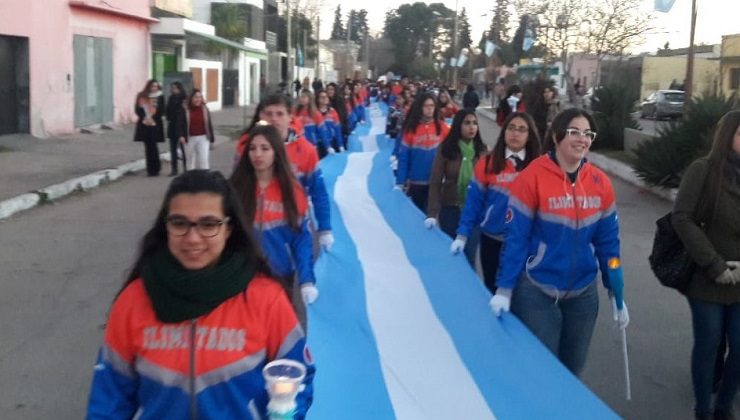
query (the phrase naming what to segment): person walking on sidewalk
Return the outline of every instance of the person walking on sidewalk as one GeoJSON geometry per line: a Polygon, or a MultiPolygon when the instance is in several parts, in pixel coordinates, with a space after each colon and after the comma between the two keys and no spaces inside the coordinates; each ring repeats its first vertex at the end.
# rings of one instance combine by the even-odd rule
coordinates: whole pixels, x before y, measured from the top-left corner
{"type": "Polygon", "coordinates": [[[143,90],[137,94],[135,106],[135,112],[138,118],[135,130],[134,141],[144,143],[145,151],[146,171],[148,176],[158,176],[161,169],[161,163],[157,143],[164,142],[164,129],[162,117],[165,111],[164,100],[158,81],[154,79],[150,79],[146,84],[143,90]]]}
{"type": "Polygon", "coordinates": [[[194,169],[209,169],[209,150],[215,139],[212,124],[211,115],[204,100],[202,93],[199,89],[195,89],[191,95],[184,109],[184,114],[185,118],[183,123],[179,124],[180,130],[179,141],[186,146],[187,167],[194,169]]]}
{"type": "Polygon", "coordinates": [[[306,195],[292,173],[283,142],[274,126],[258,125],[250,132],[246,151],[230,178],[230,182],[244,206],[246,221],[254,227],[271,267],[277,275],[285,281],[290,297],[296,272],[304,304],[312,304],[318,296],[313,267],[313,241],[309,227],[308,207],[306,195]]]}
{"type": "Polygon", "coordinates": [[[475,90],[475,88],[472,84],[468,84],[466,92],[463,97],[463,108],[475,110],[479,106],[480,102],[480,98],[478,94],[475,90]]]}
{"type": "MultiPolygon", "coordinates": [[[[605,173],[587,161],[585,157],[596,137],[596,126],[592,116],[581,109],[572,108],[559,113],[547,134],[549,153],[536,159],[520,174],[512,185],[506,219],[505,245],[501,254],[496,293],[489,303],[496,316],[510,309],[550,351],[577,377],[585,365],[598,311],[597,275],[600,268],[603,285],[610,292],[610,265],[619,264],[620,254],[619,227],[614,193],[610,179],[605,173]]],[[[626,328],[629,318],[626,302],[621,310],[613,302],[614,317],[621,329],[626,328]]]]}
{"type": "Polygon", "coordinates": [[[256,241],[247,229],[238,198],[224,177],[216,171],[191,170],[172,180],[153,225],[141,241],[141,249],[126,281],[112,303],[105,329],[103,341],[93,372],[86,418],[96,420],[144,418],[165,419],[224,418],[224,413],[231,417],[244,419],[267,418],[268,393],[262,370],[267,363],[279,359],[291,359],[306,366],[305,386],[297,396],[297,418],[303,419],[312,402],[314,367],[306,346],[305,335],[282,285],[274,276],[256,241]]]}
{"type": "Polygon", "coordinates": [[[496,118],[497,124],[501,127],[510,113],[515,112],[525,112],[525,106],[522,100],[523,93],[521,88],[517,85],[512,85],[507,91],[506,96],[499,103],[497,110],[496,118]]]}
{"type": "Polygon", "coordinates": [[[683,175],[672,214],[672,224],[697,267],[684,293],[688,300],[692,316],[694,342],[691,358],[691,371],[695,400],[695,414],[697,419],[733,419],[732,410],[740,381],[740,111],[736,110],[728,113],[720,120],[716,129],[711,150],[708,155],[693,162],[683,175]],[[715,370],[716,358],[725,359],[725,338],[729,349],[718,379],[715,370]],[[713,385],[720,381],[714,411],[711,406],[713,385]]]}
{"type": "MultiPolygon", "coordinates": [[[[170,95],[167,103],[166,112],[166,116],[168,124],[168,129],[167,131],[170,149],[171,171],[169,176],[174,176],[178,174],[178,149],[182,147],[184,151],[184,146],[179,142],[178,122],[185,120],[184,111],[184,104],[187,98],[187,94],[183,86],[180,82],[173,82],[170,86],[170,95]]],[[[185,157],[183,152],[182,160],[183,172],[186,168],[185,157]]]]}
{"type": "Polygon", "coordinates": [[[434,95],[430,93],[425,93],[418,96],[412,105],[403,126],[402,140],[398,156],[398,167],[396,177],[396,185],[393,189],[400,190],[405,189],[414,204],[426,215],[427,203],[429,192],[429,181],[433,162],[439,145],[447,136],[449,132],[449,126],[442,120],[439,107],[434,95]]]}
{"type": "Polygon", "coordinates": [[[503,126],[493,151],[475,165],[473,177],[469,185],[456,237],[449,249],[454,255],[464,249],[469,252],[468,244],[477,227],[481,227],[480,244],[480,258],[485,285],[492,294],[496,292],[496,275],[499,267],[500,253],[504,240],[505,223],[511,186],[517,178],[521,171],[540,155],[540,140],[537,134],[534,122],[528,114],[515,112],[509,115],[503,126]]]}
{"type": "MultiPolygon", "coordinates": [[[[473,169],[478,159],[486,153],[486,147],[481,138],[477,117],[474,110],[468,109],[462,109],[455,115],[449,133],[440,145],[434,160],[429,181],[429,191],[427,209],[427,218],[424,223],[428,229],[439,225],[440,229],[451,238],[454,238],[468,190],[468,186],[473,176],[473,169]]],[[[471,240],[466,255],[471,264],[475,264],[476,241],[471,240]]]]}
{"type": "Polygon", "coordinates": [[[542,94],[533,107],[531,114],[536,124],[541,139],[545,139],[545,134],[557,114],[559,114],[561,107],[559,102],[557,99],[557,92],[555,88],[547,85],[544,89],[542,94]]]}

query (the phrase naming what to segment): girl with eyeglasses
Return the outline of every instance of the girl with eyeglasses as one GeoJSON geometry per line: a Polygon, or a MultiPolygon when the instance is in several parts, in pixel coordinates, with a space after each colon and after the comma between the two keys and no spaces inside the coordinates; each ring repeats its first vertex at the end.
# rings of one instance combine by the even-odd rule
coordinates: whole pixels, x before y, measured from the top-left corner
{"type": "Polygon", "coordinates": [[[103,343],[95,365],[86,418],[99,419],[223,418],[228,417],[249,419],[267,418],[268,397],[261,369],[269,362],[278,359],[291,359],[307,365],[306,388],[298,395],[298,418],[303,418],[311,403],[314,368],[305,341],[305,336],[283,287],[274,276],[256,241],[246,229],[239,200],[221,173],[203,170],[191,170],[175,178],[170,185],[154,224],[141,240],[141,248],[127,280],[113,302],[105,329],[103,343]]]}
{"type": "MultiPolygon", "coordinates": [[[[474,110],[465,109],[458,112],[454,117],[451,129],[439,147],[433,163],[429,183],[429,190],[427,210],[427,218],[424,223],[428,229],[439,225],[440,229],[450,237],[454,238],[463,205],[466,201],[469,183],[473,176],[473,168],[479,158],[485,154],[486,148],[481,138],[477,117],[474,110]]],[[[470,261],[474,264],[475,249],[471,242],[472,251],[468,255],[470,261]]]]}
{"type": "Polygon", "coordinates": [[[301,186],[292,173],[284,144],[276,128],[268,125],[257,125],[250,133],[245,152],[230,178],[231,183],[244,206],[247,223],[251,224],[257,233],[271,267],[277,275],[284,279],[290,292],[296,272],[301,286],[301,293],[304,303],[312,304],[318,296],[313,269],[312,236],[308,226],[309,221],[307,198],[301,186]]]}
{"type": "Polygon", "coordinates": [[[467,195],[457,231],[457,235],[450,248],[451,253],[458,253],[464,249],[469,252],[469,239],[474,235],[476,228],[480,225],[480,258],[485,285],[492,294],[496,292],[496,274],[499,267],[500,251],[504,241],[505,225],[510,189],[522,170],[540,155],[540,140],[532,117],[525,113],[516,112],[509,115],[505,121],[495,146],[491,153],[475,165],[473,177],[468,186],[467,195]]]}
{"type": "Polygon", "coordinates": [[[344,141],[342,133],[342,124],[338,113],[331,105],[330,97],[326,91],[319,91],[316,95],[316,104],[318,112],[321,117],[320,130],[320,140],[316,147],[320,158],[327,156],[325,155],[344,151],[344,141]]]}
{"type": "MultiPolygon", "coordinates": [[[[605,173],[588,162],[585,157],[596,137],[596,125],[591,115],[580,109],[570,108],[557,115],[547,133],[548,153],[534,160],[512,185],[506,217],[505,245],[502,250],[495,294],[490,303],[495,315],[511,310],[573,374],[579,375],[584,367],[598,311],[598,300],[596,280],[600,270],[604,286],[610,291],[610,262],[613,268],[619,267],[620,249],[619,229],[614,192],[610,180],[605,173]]],[[[626,303],[622,310],[615,310],[614,316],[621,328],[625,328],[629,320],[626,303]]]]}

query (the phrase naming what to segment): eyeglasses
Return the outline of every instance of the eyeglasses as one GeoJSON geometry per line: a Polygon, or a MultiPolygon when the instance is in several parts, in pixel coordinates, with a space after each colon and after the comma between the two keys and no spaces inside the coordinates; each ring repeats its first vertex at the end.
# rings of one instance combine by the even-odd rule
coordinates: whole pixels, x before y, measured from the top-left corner
{"type": "Polygon", "coordinates": [[[592,131],[588,130],[581,132],[580,130],[572,128],[569,128],[565,130],[566,135],[581,138],[587,137],[590,141],[594,141],[597,133],[592,131]]]}
{"type": "Polygon", "coordinates": [[[185,236],[190,232],[191,228],[195,228],[195,230],[200,236],[209,238],[217,236],[221,230],[221,226],[227,223],[230,218],[226,217],[221,220],[213,218],[204,218],[194,222],[180,216],[171,216],[166,218],[166,228],[169,233],[175,236],[185,236]]]}
{"type": "Polygon", "coordinates": [[[529,132],[529,128],[525,126],[520,126],[508,125],[506,129],[508,131],[513,133],[515,132],[523,134],[525,134],[529,132]]]}

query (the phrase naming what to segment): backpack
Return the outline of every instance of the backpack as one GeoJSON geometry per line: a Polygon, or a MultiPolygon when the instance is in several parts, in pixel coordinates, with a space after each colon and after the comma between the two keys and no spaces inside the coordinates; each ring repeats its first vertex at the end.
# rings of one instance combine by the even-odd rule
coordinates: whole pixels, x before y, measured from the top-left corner
{"type": "Polygon", "coordinates": [[[682,292],[686,289],[696,268],[696,265],[686,249],[680,238],[674,230],[671,220],[672,212],[669,212],[656,221],[657,229],[654,238],[652,251],[649,257],[650,266],[655,275],[663,286],[675,289],[682,292]]]}

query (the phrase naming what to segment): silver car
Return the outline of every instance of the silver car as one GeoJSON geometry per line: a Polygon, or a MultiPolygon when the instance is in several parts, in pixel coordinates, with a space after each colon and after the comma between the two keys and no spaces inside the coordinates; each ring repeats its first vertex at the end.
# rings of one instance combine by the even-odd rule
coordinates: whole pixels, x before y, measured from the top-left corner
{"type": "Polygon", "coordinates": [[[657,120],[662,118],[671,117],[680,117],[683,115],[684,101],[684,92],[677,90],[659,90],[647,97],[641,104],[641,118],[653,118],[657,120]]]}

